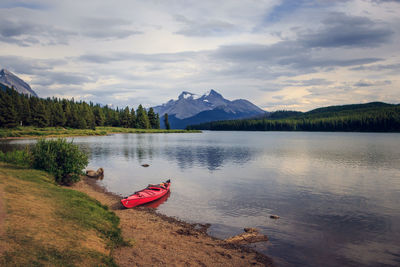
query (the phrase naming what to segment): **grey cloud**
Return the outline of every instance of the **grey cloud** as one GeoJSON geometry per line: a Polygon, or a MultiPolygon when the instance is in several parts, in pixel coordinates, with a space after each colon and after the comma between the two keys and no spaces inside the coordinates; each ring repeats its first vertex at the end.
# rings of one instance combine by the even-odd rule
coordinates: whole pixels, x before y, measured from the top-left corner
{"type": "Polygon", "coordinates": [[[362,87],[379,86],[392,84],[390,80],[380,81],[361,80],[360,81],[354,84],[354,86],[358,87],[362,87]]]}
{"type": "Polygon", "coordinates": [[[400,71],[400,63],[398,64],[378,64],[370,66],[360,66],[353,68],[349,69],[351,70],[358,71],[381,71],[385,70],[394,71],[400,71]]]}
{"type": "Polygon", "coordinates": [[[283,41],[276,44],[270,45],[248,45],[226,46],[220,47],[214,54],[215,56],[231,62],[243,63],[254,62],[258,62],[258,64],[264,64],[268,66],[287,66],[301,72],[305,71],[309,72],[314,68],[340,67],[366,64],[376,62],[383,59],[369,57],[363,58],[343,59],[324,57],[313,57],[310,51],[300,46],[296,42],[290,41],[283,41]]]}
{"type": "Polygon", "coordinates": [[[44,86],[49,86],[54,84],[69,85],[80,85],[92,81],[92,79],[87,76],[77,73],[54,72],[49,71],[47,72],[40,73],[40,75],[36,75],[32,82],[34,84],[36,84],[44,86]]]}
{"type": "Polygon", "coordinates": [[[41,72],[50,70],[57,66],[64,65],[68,62],[63,59],[36,59],[24,57],[14,56],[0,56],[0,65],[3,67],[20,74],[40,74],[41,72]]]}
{"type": "Polygon", "coordinates": [[[230,45],[222,46],[215,51],[214,55],[217,57],[229,60],[240,61],[259,61],[263,62],[272,61],[281,58],[289,57],[294,54],[304,54],[304,49],[295,42],[289,41],[283,41],[276,44],[270,45],[251,44],[243,45],[230,45]]]}
{"type": "Polygon", "coordinates": [[[350,16],[343,13],[331,13],[330,16],[323,21],[323,27],[315,32],[299,34],[299,41],[303,43],[305,46],[312,47],[375,47],[388,42],[394,33],[386,24],[373,21],[366,17],[350,16]]]}
{"type": "Polygon", "coordinates": [[[15,8],[23,8],[37,10],[42,10],[47,8],[47,6],[43,4],[39,3],[33,3],[24,1],[20,1],[12,0],[11,1],[3,0],[1,4],[0,2],[0,8],[8,9],[15,8]]]}
{"type": "Polygon", "coordinates": [[[304,56],[296,56],[289,58],[284,58],[278,62],[283,65],[288,65],[293,67],[297,69],[309,68],[324,68],[324,69],[332,67],[344,67],[358,65],[367,64],[377,62],[384,59],[378,58],[365,58],[343,59],[321,58],[312,58],[304,56]]]}
{"type": "Polygon", "coordinates": [[[56,44],[66,44],[68,36],[74,35],[73,32],[47,25],[43,25],[18,19],[14,20],[0,18],[0,41],[2,42],[16,44],[20,46],[31,46],[39,43],[43,45],[56,44]]]}
{"type": "Polygon", "coordinates": [[[111,52],[106,54],[85,54],[80,56],[75,60],[82,61],[91,63],[106,64],[118,61],[131,61],[154,62],[162,62],[166,63],[171,62],[178,62],[187,59],[191,58],[197,54],[196,52],[189,52],[171,53],[149,54],[145,54],[125,52],[111,52]]]}
{"type": "Polygon", "coordinates": [[[176,32],[178,34],[188,36],[202,37],[211,36],[219,36],[229,34],[238,30],[235,25],[225,21],[217,20],[208,20],[206,19],[201,21],[191,20],[181,15],[176,15],[174,19],[183,25],[182,29],[176,32]]]}
{"type": "Polygon", "coordinates": [[[84,18],[80,20],[79,25],[81,28],[81,34],[88,37],[102,39],[120,39],[128,37],[133,35],[142,34],[143,32],[133,29],[131,29],[132,26],[130,21],[122,19],[116,18],[99,18],[92,17],[88,18],[84,18]]]}
{"type": "Polygon", "coordinates": [[[300,80],[287,80],[285,81],[286,85],[291,86],[312,86],[325,85],[329,85],[334,83],[325,79],[315,78],[316,79],[300,80]]]}

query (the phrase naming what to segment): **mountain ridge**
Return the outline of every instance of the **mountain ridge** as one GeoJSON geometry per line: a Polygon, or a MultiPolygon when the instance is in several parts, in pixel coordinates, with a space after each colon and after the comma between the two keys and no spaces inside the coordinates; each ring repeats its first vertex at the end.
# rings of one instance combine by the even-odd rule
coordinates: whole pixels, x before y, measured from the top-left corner
{"type": "Polygon", "coordinates": [[[184,91],[179,95],[177,100],[172,99],[161,105],[153,107],[154,111],[162,117],[166,113],[169,115],[171,128],[184,128],[189,124],[206,122],[224,119],[234,119],[250,117],[268,113],[247,100],[243,99],[238,99],[231,101],[226,99],[219,93],[213,89],[212,89],[200,96],[187,91],[184,91]]]}
{"type": "Polygon", "coordinates": [[[13,89],[22,94],[29,94],[27,95],[38,97],[38,96],[33,90],[30,86],[30,85],[14,74],[6,69],[1,69],[0,72],[0,83],[5,86],[13,89]]]}

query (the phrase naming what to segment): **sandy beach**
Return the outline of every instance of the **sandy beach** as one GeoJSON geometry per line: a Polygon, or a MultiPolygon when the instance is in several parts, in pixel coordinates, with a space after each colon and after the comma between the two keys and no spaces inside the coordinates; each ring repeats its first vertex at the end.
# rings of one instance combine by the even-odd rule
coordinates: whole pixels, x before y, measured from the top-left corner
{"type": "Polygon", "coordinates": [[[157,213],[154,209],[142,208],[124,209],[120,203],[120,197],[105,191],[105,189],[96,184],[95,180],[88,178],[84,178],[79,182],[71,187],[74,189],[83,192],[94,198],[114,211],[120,219],[120,225],[124,239],[130,242],[132,246],[118,248],[113,251],[113,256],[117,264],[121,266],[273,266],[272,260],[265,256],[249,249],[229,244],[227,242],[211,237],[206,232],[207,227],[205,226],[191,224],[157,213]]]}

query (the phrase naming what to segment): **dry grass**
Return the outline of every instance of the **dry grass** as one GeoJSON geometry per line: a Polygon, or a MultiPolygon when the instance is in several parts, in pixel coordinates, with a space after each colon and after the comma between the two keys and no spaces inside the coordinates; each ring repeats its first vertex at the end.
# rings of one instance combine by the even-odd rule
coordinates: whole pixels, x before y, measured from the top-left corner
{"type": "Polygon", "coordinates": [[[111,256],[112,249],[122,243],[118,226],[119,219],[98,202],[81,193],[55,185],[52,177],[43,172],[34,170],[10,167],[10,165],[0,164],[0,185],[3,192],[2,196],[6,213],[3,223],[4,234],[0,241],[4,250],[0,262],[0,266],[96,266],[115,265],[111,256]]]}

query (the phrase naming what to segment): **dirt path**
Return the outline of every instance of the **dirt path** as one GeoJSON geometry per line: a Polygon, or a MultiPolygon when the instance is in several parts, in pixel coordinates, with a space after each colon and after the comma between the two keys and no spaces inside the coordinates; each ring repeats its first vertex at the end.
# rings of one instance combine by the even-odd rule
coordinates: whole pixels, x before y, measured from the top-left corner
{"type": "Polygon", "coordinates": [[[224,241],[215,239],[209,236],[203,231],[195,229],[194,225],[188,224],[169,217],[158,214],[151,210],[147,209],[123,209],[119,201],[119,197],[106,192],[90,179],[87,178],[73,186],[74,189],[85,193],[101,202],[104,205],[108,206],[119,216],[123,237],[131,242],[134,246],[119,248],[114,251],[113,255],[118,265],[123,266],[272,266],[272,260],[253,251],[227,245],[224,241]]]}

